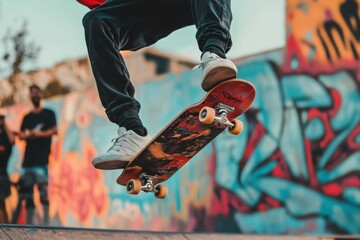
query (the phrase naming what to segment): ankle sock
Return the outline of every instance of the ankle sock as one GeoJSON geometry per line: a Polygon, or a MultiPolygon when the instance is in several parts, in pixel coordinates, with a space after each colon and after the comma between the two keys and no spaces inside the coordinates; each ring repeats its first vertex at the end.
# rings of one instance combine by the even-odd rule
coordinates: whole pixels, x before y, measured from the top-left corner
{"type": "Polygon", "coordinates": [[[137,134],[143,137],[147,135],[147,131],[146,128],[142,127],[138,127],[130,129],[135,132],[137,134]]]}
{"type": "Polygon", "coordinates": [[[141,122],[140,121],[140,125],[139,122],[127,122],[127,123],[120,126],[119,124],[119,127],[125,127],[127,131],[128,130],[132,130],[133,131],[137,134],[141,136],[145,136],[147,135],[147,131],[145,127],[143,126],[141,122]]]}
{"type": "Polygon", "coordinates": [[[119,124],[120,127],[125,127],[126,129],[127,130],[131,130],[135,132],[137,134],[141,136],[145,136],[147,135],[147,131],[145,127],[142,124],[140,120],[139,119],[139,123],[138,121],[134,122],[128,122],[120,126],[119,124]]]}
{"type": "Polygon", "coordinates": [[[143,126],[142,122],[139,117],[137,112],[133,111],[129,111],[125,114],[127,115],[123,114],[127,117],[123,117],[117,122],[119,127],[124,127],[128,130],[132,130],[133,131],[137,134],[141,136],[145,136],[147,135],[147,131],[145,127],[143,126]]]}
{"type": "Polygon", "coordinates": [[[202,56],[205,52],[215,53],[217,55],[221,58],[226,59],[226,56],[224,50],[220,47],[216,45],[208,45],[203,51],[203,52],[201,56],[202,58],[202,56]]]}

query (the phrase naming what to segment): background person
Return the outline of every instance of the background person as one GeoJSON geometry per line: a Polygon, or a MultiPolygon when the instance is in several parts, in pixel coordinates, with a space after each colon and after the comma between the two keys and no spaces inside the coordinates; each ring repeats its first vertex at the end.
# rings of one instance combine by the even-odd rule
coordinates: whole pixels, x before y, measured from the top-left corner
{"type": "Polygon", "coordinates": [[[10,194],[10,182],[9,177],[7,171],[8,162],[11,155],[12,149],[12,145],[14,144],[15,140],[14,134],[10,130],[7,126],[5,122],[5,116],[0,114],[0,223],[7,223],[9,222],[6,210],[5,200],[10,194]]]}
{"type": "Polygon", "coordinates": [[[40,199],[44,210],[44,215],[43,224],[48,226],[49,220],[49,211],[48,188],[48,165],[51,146],[52,136],[57,134],[56,120],[54,112],[52,110],[41,107],[41,90],[36,84],[29,87],[30,93],[30,98],[33,105],[33,110],[24,117],[21,125],[20,138],[26,141],[26,146],[24,158],[22,166],[23,168],[21,179],[22,185],[21,190],[26,202],[27,218],[27,223],[31,225],[35,209],[33,193],[34,184],[37,184],[40,195],[40,199]]]}

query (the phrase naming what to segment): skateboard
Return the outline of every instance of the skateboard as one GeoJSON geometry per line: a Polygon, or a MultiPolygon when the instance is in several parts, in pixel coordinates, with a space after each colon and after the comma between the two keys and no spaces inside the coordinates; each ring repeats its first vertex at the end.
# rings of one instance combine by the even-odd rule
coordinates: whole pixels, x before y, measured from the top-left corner
{"type": "Polygon", "coordinates": [[[244,80],[236,79],[232,79],[221,83],[210,90],[200,102],[186,108],[155,136],[134,158],[126,167],[122,173],[117,179],[117,183],[126,187],[128,194],[138,194],[141,190],[145,192],[153,192],[157,198],[165,198],[169,188],[158,183],[166,181],[202,149],[222,132],[227,128],[231,134],[240,134],[243,128],[243,123],[235,118],[246,112],[252,103],[255,97],[255,88],[251,83],[244,80]]]}

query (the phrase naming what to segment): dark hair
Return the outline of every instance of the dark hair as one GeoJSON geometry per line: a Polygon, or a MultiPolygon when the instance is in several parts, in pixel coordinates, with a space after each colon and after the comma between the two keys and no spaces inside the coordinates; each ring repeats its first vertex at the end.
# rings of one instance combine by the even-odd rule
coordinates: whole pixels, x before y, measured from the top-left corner
{"type": "Polygon", "coordinates": [[[32,91],[34,89],[39,90],[37,91],[41,91],[40,87],[38,85],[34,84],[33,84],[29,86],[29,90],[32,91]]]}

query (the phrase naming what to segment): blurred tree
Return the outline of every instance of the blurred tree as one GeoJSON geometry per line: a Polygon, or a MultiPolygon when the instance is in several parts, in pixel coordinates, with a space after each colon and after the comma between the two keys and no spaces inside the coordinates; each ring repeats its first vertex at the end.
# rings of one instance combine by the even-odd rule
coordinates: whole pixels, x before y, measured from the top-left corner
{"type": "Polygon", "coordinates": [[[3,58],[11,67],[11,72],[10,76],[15,75],[22,72],[22,67],[25,63],[36,60],[40,51],[40,47],[37,46],[32,42],[27,41],[28,32],[27,28],[27,24],[28,23],[24,22],[21,28],[13,33],[9,30],[4,39],[5,49],[7,49],[4,54],[3,58]]]}
{"type": "MultiPolygon", "coordinates": [[[[19,75],[22,71],[23,65],[27,64],[36,60],[38,56],[40,51],[40,47],[33,42],[28,40],[28,35],[27,24],[25,20],[22,25],[18,30],[12,31],[9,29],[3,38],[4,53],[3,53],[1,66],[5,66],[0,70],[8,72],[8,79],[10,84],[12,88],[12,93],[16,93],[15,92],[22,87],[20,82],[17,81],[19,75]]],[[[15,101],[14,94],[13,94],[2,101],[1,105],[12,105],[15,101]]]]}

